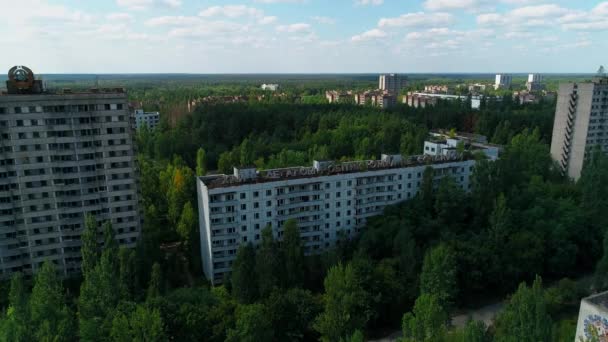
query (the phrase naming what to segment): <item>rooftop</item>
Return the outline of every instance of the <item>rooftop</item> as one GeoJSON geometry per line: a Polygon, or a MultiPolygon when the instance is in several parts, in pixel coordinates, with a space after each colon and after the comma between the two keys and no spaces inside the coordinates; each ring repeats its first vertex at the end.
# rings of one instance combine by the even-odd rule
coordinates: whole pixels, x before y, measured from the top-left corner
{"type": "Polygon", "coordinates": [[[199,178],[209,189],[251,184],[306,178],[311,178],[324,176],[380,170],[404,168],[434,164],[440,164],[474,159],[474,156],[464,155],[438,156],[422,155],[410,156],[405,158],[400,155],[387,155],[383,154],[381,160],[362,160],[346,162],[324,161],[314,161],[312,167],[308,167],[302,166],[278,169],[260,170],[256,170],[252,168],[235,168],[235,175],[221,175],[203,176],[199,178]],[[249,177],[241,177],[237,176],[244,170],[248,170],[249,177]],[[253,174],[249,172],[256,172],[253,174]]]}
{"type": "Polygon", "coordinates": [[[584,298],[583,300],[593,305],[601,308],[604,310],[608,310],[608,291],[600,293],[584,298]]]}

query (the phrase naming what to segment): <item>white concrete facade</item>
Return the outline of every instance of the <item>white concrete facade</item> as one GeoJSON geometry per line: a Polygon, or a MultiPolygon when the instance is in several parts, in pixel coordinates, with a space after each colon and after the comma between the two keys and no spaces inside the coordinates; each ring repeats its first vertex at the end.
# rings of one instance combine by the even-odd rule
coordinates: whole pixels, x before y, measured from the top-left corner
{"type": "Polygon", "coordinates": [[[122,89],[97,89],[89,93],[39,94],[14,94],[0,95],[0,278],[7,278],[12,272],[34,273],[46,259],[52,261],[63,275],[79,273],[81,257],[80,250],[85,214],[93,214],[100,224],[110,220],[116,233],[116,240],[121,246],[134,247],[140,232],[136,167],[133,146],[132,118],[128,110],[127,95],[122,89]]]}
{"type": "Polygon", "coordinates": [[[395,74],[383,74],[379,76],[379,84],[378,89],[389,92],[390,94],[397,95],[399,94],[401,90],[407,87],[407,78],[405,75],[395,74]]]}
{"type": "Polygon", "coordinates": [[[608,154],[608,125],[604,123],[608,120],[608,77],[595,78],[592,82],[578,83],[568,83],[560,84],[558,94],[551,146],[551,156],[557,161],[568,176],[576,180],[580,177],[586,155],[594,145],[599,145],[604,152],[608,154]]]}
{"type": "Polygon", "coordinates": [[[262,90],[275,91],[279,89],[279,85],[277,84],[262,84],[261,87],[262,90]]]}
{"type": "Polygon", "coordinates": [[[457,157],[439,157],[417,156],[405,160],[399,155],[383,155],[380,161],[358,161],[339,164],[331,162],[315,161],[312,167],[300,167],[274,170],[256,171],[250,168],[246,171],[236,170],[234,175],[218,175],[197,178],[198,205],[200,228],[201,250],[204,274],[214,284],[218,284],[229,273],[239,245],[245,243],[259,244],[261,231],[265,226],[271,226],[275,237],[281,240],[283,223],[288,219],[297,220],[306,254],[318,253],[327,248],[334,247],[339,235],[354,237],[364,225],[368,217],[381,214],[386,206],[413,198],[421,185],[423,172],[429,166],[435,170],[435,181],[450,175],[464,189],[468,191],[470,187],[470,178],[475,161],[461,159],[457,157]]]}
{"type": "Polygon", "coordinates": [[[584,298],[581,301],[578,318],[575,339],[576,342],[583,341],[593,341],[592,337],[599,337],[599,341],[604,341],[608,340],[608,292],[604,292],[584,298]]]}
{"type": "Polygon", "coordinates": [[[135,120],[136,128],[139,129],[146,126],[151,129],[155,129],[160,122],[160,112],[144,112],[143,109],[135,109],[135,120]]]}
{"type": "Polygon", "coordinates": [[[500,89],[507,89],[511,87],[512,81],[512,76],[508,74],[496,74],[495,78],[495,82],[494,86],[495,90],[500,89]]]}

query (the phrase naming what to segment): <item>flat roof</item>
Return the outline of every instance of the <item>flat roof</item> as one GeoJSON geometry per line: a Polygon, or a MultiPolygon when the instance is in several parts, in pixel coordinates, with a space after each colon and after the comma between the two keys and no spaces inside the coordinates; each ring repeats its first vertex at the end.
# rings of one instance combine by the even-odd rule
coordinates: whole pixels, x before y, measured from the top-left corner
{"type": "Polygon", "coordinates": [[[474,160],[474,157],[466,154],[450,156],[439,155],[441,156],[420,155],[405,157],[400,161],[366,160],[362,160],[347,162],[334,162],[330,165],[322,170],[318,170],[313,167],[309,167],[301,166],[288,168],[264,170],[257,171],[257,178],[240,179],[232,175],[222,175],[204,176],[198,177],[209,189],[220,188],[249,184],[253,184],[307,178],[313,178],[325,176],[339,175],[391,169],[397,169],[428,165],[444,164],[463,161],[474,160]]]}

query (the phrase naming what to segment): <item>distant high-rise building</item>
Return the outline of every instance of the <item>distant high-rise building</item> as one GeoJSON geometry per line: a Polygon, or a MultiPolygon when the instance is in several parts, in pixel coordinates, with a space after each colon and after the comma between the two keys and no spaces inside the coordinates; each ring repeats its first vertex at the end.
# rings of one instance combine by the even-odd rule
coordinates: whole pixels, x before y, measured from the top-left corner
{"type": "Polygon", "coordinates": [[[142,109],[135,109],[135,123],[137,130],[145,126],[150,129],[155,129],[160,122],[160,112],[146,112],[142,109]]]}
{"type": "Polygon", "coordinates": [[[495,90],[500,89],[507,89],[511,87],[512,81],[512,76],[508,74],[497,74],[495,77],[495,81],[494,88],[495,90]]]}
{"type": "Polygon", "coordinates": [[[531,92],[543,90],[544,88],[544,84],[542,83],[543,79],[542,75],[538,74],[529,74],[528,77],[528,81],[526,82],[526,86],[527,90],[531,92]]]}
{"type": "Polygon", "coordinates": [[[86,92],[72,92],[67,89],[60,93],[45,92],[30,70],[25,67],[14,67],[9,73],[8,92],[0,94],[0,278],[5,278],[14,272],[34,273],[45,260],[51,260],[64,275],[80,272],[81,252],[81,238],[86,214],[93,214],[100,225],[105,221],[111,222],[119,244],[134,248],[140,231],[140,222],[133,142],[127,95],[123,89],[96,89],[86,92]]]}
{"type": "Polygon", "coordinates": [[[558,94],[551,146],[551,156],[558,161],[564,172],[570,177],[576,180],[580,177],[586,155],[594,145],[599,145],[604,152],[608,151],[608,126],[602,122],[608,117],[608,77],[599,75],[590,82],[576,83],[566,83],[560,84],[558,94]]]}
{"type": "Polygon", "coordinates": [[[398,95],[402,89],[406,88],[407,84],[407,78],[405,75],[395,74],[383,74],[379,76],[379,89],[388,92],[392,94],[398,95]]]}

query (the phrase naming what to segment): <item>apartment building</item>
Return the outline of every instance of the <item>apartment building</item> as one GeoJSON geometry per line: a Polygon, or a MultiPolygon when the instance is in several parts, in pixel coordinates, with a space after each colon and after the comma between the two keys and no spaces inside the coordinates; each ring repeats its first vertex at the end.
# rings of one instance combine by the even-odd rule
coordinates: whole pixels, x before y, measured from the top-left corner
{"type": "Polygon", "coordinates": [[[508,74],[496,74],[495,79],[494,89],[496,90],[501,89],[508,89],[511,87],[512,83],[512,76],[508,74]]]}
{"type": "Polygon", "coordinates": [[[565,174],[576,180],[580,177],[584,164],[585,159],[590,150],[596,145],[600,146],[604,152],[608,152],[608,77],[600,75],[589,82],[575,83],[563,83],[559,86],[551,145],[551,155],[561,166],[565,174]]]}
{"type": "Polygon", "coordinates": [[[389,108],[395,106],[397,101],[395,96],[386,91],[376,90],[372,91],[368,90],[363,92],[354,94],[354,100],[356,104],[361,105],[367,105],[367,104],[379,107],[384,109],[389,108]]]}
{"type": "Polygon", "coordinates": [[[491,160],[495,160],[499,158],[499,154],[502,150],[502,147],[498,145],[488,143],[486,137],[482,135],[463,133],[454,133],[442,131],[437,131],[433,132],[430,132],[430,137],[424,144],[424,148],[423,152],[425,155],[438,156],[445,155],[443,156],[457,155],[459,149],[472,153],[482,153],[487,158],[491,160]]]}
{"type": "Polygon", "coordinates": [[[353,92],[351,91],[342,91],[333,90],[329,91],[326,91],[325,95],[328,102],[331,103],[347,102],[353,99],[353,92]]]}
{"type": "Polygon", "coordinates": [[[538,74],[528,74],[528,79],[526,83],[526,87],[529,92],[534,92],[541,91],[545,88],[543,82],[542,84],[543,79],[542,75],[538,74]]]}
{"type": "Polygon", "coordinates": [[[197,178],[198,207],[200,227],[201,250],[204,274],[214,284],[219,284],[230,271],[239,245],[248,243],[259,244],[261,230],[267,226],[272,227],[275,238],[282,239],[284,221],[291,219],[297,220],[306,254],[316,253],[335,246],[339,236],[352,237],[358,234],[369,217],[381,214],[386,206],[413,198],[421,186],[423,172],[428,166],[435,170],[435,183],[444,177],[453,177],[462,188],[468,190],[470,186],[470,178],[475,161],[458,155],[429,156],[425,155],[405,158],[400,155],[382,155],[381,160],[369,160],[340,163],[328,161],[314,161],[313,166],[268,170],[257,170],[253,168],[234,168],[233,175],[216,175],[197,178]]]}
{"type": "Polygon", "coordinates": [[[142,109],[136,109],[134,112],[135,121],[135,125],[136,129],[141,129],[144,125],[150,129],[155,129],[159,125],[160,121],[160,112],[146,112],[142,109]]]}
{"type": "Polygon", "coordinates": [[[0,94],[0,278],[8,278],[12,272],[34,273],[45,260],[51,260],[64,275],[80,273],[80,237],[84,227],[85,213],[94,214],[100,226],[105,221],[110,221],[116,233],[116,239],[123,246],[134,247],[140,233],[140,224],[133,141],[127,95],[123,89],[97,89],[77,94],[66,89],[60,93],[45,92],[30,70],[24,67],[15,67],[9,72],[8,91],[0,94]]]}
{"type": "Polygon", "coordinates": [[[389,92],[390,94],[397,95],[401,92],[401,90],[407,88],[407,78],[405,75],[395,74],[383,74],[379,76],[379,89],[385,91],[389,92]]]}

